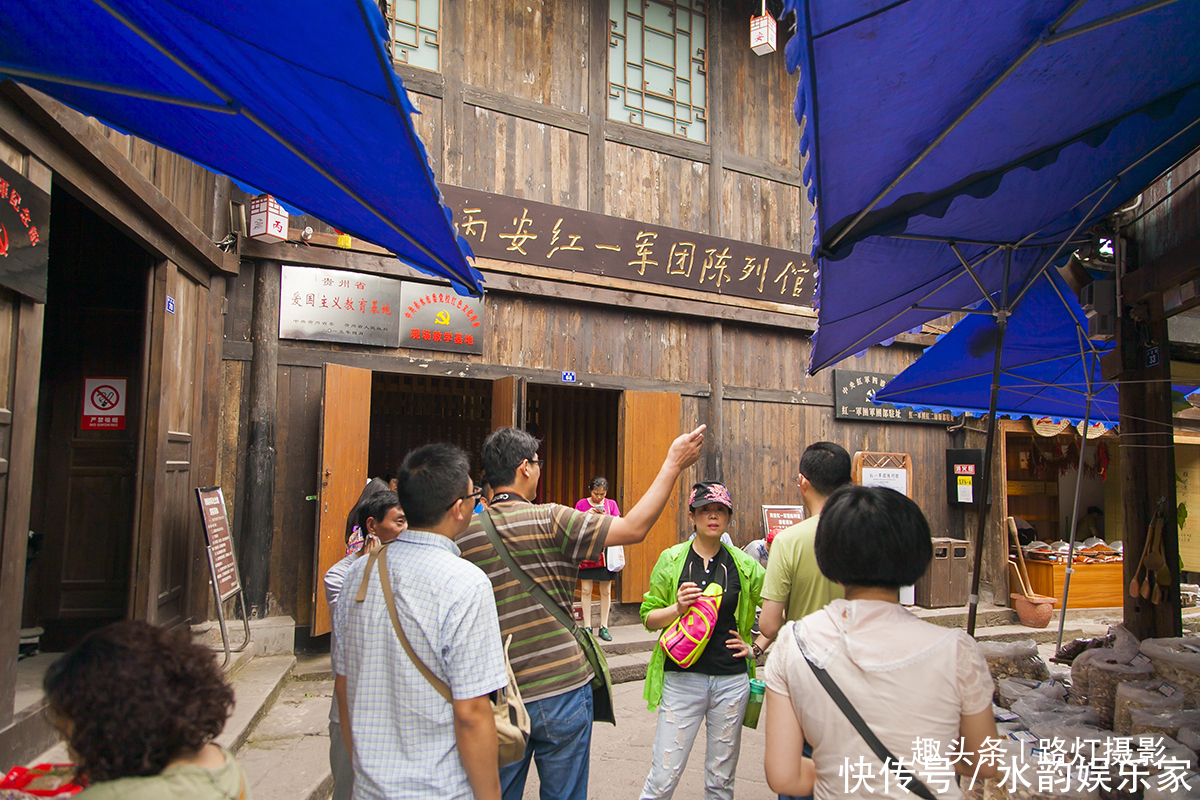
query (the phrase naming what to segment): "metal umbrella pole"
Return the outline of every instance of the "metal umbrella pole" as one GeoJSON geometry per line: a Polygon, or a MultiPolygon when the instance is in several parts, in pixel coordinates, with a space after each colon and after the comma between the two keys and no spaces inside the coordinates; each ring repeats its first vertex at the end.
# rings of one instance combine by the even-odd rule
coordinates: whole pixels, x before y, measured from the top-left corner
{"type": "Polygon", "coordinates": [[[1087,383],[1087,390],[1078,468],[1069,539],[1068,557],[1065,568],[1063,593],[1057,639],[1056,652],[1061,651],[1071,575],[1074,571],[1073,553],[1075,545],[1080,503],[1080,499],[1091,406],[1093,394],[1093,376],[1085,355],[1085,375],[1087,383]]]}
{"type": "Polygon", "coordinates": [[[1007,246],[1003,272],[1002,295],[1000,306],[995,311],[997,334],[989,406],[989,421],[982,472],[982,484],[976,496],[977,527],[967,622],[967,634],[973,636],[976,625],[979,598],[978,594],[981,575],[983,540],[989,516],[987,510],[990,495],[996,424],[1003,344],[1009,311],[1008,306],[1008,293],[1012,254],[1012,248],[1007,246]]]}

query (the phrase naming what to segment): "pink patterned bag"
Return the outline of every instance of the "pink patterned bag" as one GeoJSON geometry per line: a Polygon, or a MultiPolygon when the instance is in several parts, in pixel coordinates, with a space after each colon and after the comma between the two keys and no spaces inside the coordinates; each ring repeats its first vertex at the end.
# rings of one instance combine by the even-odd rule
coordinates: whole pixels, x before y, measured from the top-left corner
{"type": "Polygon", "coordinates": [[[659,643],[669,658],[681,667],[687,668],[693,665],[701,656],[706,646],[712,638],[724,590],[720,584],[714,582],[709,584],[700,597],[684,614],[664,630],[659,639],[659,643]]]}

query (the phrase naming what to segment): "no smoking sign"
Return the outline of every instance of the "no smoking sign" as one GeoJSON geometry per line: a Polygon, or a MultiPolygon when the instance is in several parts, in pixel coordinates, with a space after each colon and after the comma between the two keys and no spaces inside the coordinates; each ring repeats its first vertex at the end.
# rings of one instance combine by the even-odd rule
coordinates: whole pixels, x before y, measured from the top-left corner
{"type": "Polygon", "coordinates": [[[126,419],[126,378],[86,378],[84,382],[84,399],[81,426],[82,430],[124,430],[126,419]]]}

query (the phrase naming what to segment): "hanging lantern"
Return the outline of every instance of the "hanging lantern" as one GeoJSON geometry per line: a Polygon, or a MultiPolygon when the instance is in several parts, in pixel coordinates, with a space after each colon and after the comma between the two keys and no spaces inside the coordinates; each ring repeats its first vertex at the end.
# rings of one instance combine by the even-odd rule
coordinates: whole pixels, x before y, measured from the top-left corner
{"type": "Polygon", "coordinates": [[[761,16],[753,16],[751,20],[751,48],[754,53],[760,56],[776,52],[776,21],[766,10],[764,0],[761,16]]]}
{"type": "Polygon", "coordinates": [[[250,204],[249,237],[256,240],[271,243],[287,241],[289,213],[271,195],[260,195],[252,200],[250,204]]]}

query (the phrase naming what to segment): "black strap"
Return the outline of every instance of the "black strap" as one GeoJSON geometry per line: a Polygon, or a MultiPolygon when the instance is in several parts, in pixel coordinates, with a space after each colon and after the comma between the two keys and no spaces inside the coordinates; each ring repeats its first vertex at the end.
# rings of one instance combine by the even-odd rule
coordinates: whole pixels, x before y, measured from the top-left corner
{"type": "Polygon", "coordinates": [[[549,594],[520,568],[502,541],[490,516],[490,511],[486,510],[478,515],[485,533],[505,565],[518,580],[525,591],[541,604],[556,620],[574,634],[577,627],[572,617],[553,601],[549,594]]]}
{"type": "Polygon", "coordinates": [[[491,503],[518,502],[523,502],[527,503],[530,502],[520,495],[514,492],[503,491],[494,494],[490,502],[491,503]]]}
{"type": "MultiPolygon", "coordinates": [[[[931,791],[911,770],[907,769],[877,737],[862,718],[852,704],[825,670],[816,666],[801,650],[806,662],[820,683],[875,754],[886,766],[894,765],[898,779],[908,779],[907,790],[926,800],[938,800],[931,791]]],[[[800,641],[795,637],[798,645],[800,641]]]]}

